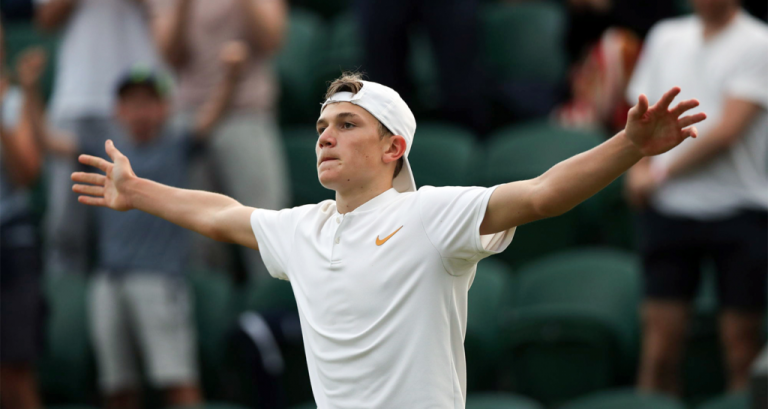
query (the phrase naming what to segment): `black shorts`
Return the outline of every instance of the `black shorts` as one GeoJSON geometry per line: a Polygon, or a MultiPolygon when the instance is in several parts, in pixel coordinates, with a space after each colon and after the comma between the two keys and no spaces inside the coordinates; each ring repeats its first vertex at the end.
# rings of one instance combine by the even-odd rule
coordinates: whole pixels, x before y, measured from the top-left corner
{"type": "Polygon", "coordinates": [[[35,226],[23,219],[9,224],[4,224],[0,232],[0,364],[31,364],[38,358],[43,346],[44,321],[46,314],[46,306],[43,296],[41,284],[42,271],[39,242],[35,236],[35,226]]]}
{"type": "Polygon", "coordinates": [[[690,301],[695,297],[699,285],[702,264],[712,261],[717,269],[718,298],[721,307],[747,311],[764,312],[766,307],[768,270],[768,211],[743,211],[731,218],[715,221],[701,221],[693,219],[666,216],[650,209],[638,216],[639,243],[643,261],[645,288],[645,296],[650,299],[690,301]]]}

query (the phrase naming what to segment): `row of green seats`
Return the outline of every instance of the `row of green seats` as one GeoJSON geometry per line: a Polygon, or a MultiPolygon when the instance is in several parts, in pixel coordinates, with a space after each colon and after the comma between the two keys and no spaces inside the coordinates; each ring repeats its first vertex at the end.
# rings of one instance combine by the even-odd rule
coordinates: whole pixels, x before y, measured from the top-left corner
{"type": "MultiPolygon", "coordinates": [[[[509,182],[535,178],[557,163],[598,145],[606,136],[600,133],[565,129],[545,122],[537,122],[503,128],[491,135],[486,143],[480,145],[472,133],[462,128],[442,123],[425,121],[418,125],[412,150],[409,157],[418,186],[460,186],[473,185],[492,186],[509,182]]],[[[629,211],[621,196],[621,181],[619,180],[574,210],[559,217],[538,221],[518,229],[515,242],[501,257],[515,266],[550,252],[582,244],[603,243],[623,247],[631,247],[631,221],[629,211]]],[[[322,187],[317,179],[315,146],[318,138],[313,126],[286,126],[282,132],[288,157],[295,205],[314,203],[334,198],[334,193],[322,187]]]]}
{"type": "MultiPolygon", "coordinates": [[[[575,400],[558,408],[561,409],[686,409],[685,405],[676,399],[660,395],[639,393],[633,390],[618,390],[601,392],[575,400]]],[[[466,409],[545,409],[543,405],[524,396],[502,393],[489,393],[485,394],[469,394],[466,401],[466,409]]],[[[749,409],[748,396],[744,393],[721,396],[696,408],[698,409],[749,409]]],[[[292,407],[291,409],[316,409],[317,407],[312,401],[301,405],[292,407]]]]}
{"type": "MultiPolygon", "coordinates": [[[[355,17],[349,12],[337,13],[327,22],[319,15],[306,9],[295,8],[290,13],[285,44],[276,61],[277,70],[280,75],[282,98],[280,103],[282,124],[304,123],[315,120],[328,82],[339,76],[342,71],[363,69],[363,48],[355,17]]],[[[519,80],[550,84],[558,84],[565,79],[566,57],[564,49],[565,13],[562,5],[556,2],[534,2],[485,4],[478,15],[481,59],[489,74],[500,81],[519,80]]],[[[412,107],[417,115],[434,110],[439,99],[438,73],[431,45],[424,30],[416,30],[411,34],[408,67],[409,76],[417,88],[412,107]]]]}

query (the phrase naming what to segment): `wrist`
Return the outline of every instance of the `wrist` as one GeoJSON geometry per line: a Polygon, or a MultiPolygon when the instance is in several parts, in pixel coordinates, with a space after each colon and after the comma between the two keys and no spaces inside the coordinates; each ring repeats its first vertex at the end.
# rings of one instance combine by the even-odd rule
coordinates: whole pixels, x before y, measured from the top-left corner
{"type": "Polygon", "coordinates": [[[627,134],[626,130],[622,130],[618,135],[623,144],[625,149],[638,161],[644,158],[646,155],[642,153],[642,152],[627,134]]]}
{"type": "Polygon", "coordinates": [[[136,209],[139,202],[138,198],[139,198],[144,180],[141,178],[134,175],[129,175],[126,179],[122,184],[122,188],[120,189],[120,193],[124,196],[124,200],[129,209],[136,209]]]}

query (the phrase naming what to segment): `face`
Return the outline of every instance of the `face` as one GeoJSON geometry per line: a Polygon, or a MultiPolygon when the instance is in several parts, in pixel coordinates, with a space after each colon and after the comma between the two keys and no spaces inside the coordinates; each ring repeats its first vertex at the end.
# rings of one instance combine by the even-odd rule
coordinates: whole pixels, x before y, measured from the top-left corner
{"type": "Polygon", "coordinates": [[[705,21],[717,21],[730,14],[731,11],[739,7],[739,0],[691,0],[692,5],[696,13],[705,21]]]}
{"type": "Polygon", "coordinates": [[[364,189],[372,183],[391,183],[395,164],[405,151],[405,139],[401,136],[380,137],[378,120],[364,109],[348,102],[340,102],[327,105],[323,111],[317,123],[318,141],[316,149],[318,176],[321,183],[324,187],[340,192],[348,191],[352,189],[364,189]]]}
{"type": "Polygon", "coordinates": [[[128,89],[119,97],[116,110],[116,115],[119,121],[128,131],[135,142],[147,142],[158,136],[168,117],[169,109],[167,101],[163,98],[158,96],[156,92],[149,88],[144,86],[136,86],[128,89]]]}

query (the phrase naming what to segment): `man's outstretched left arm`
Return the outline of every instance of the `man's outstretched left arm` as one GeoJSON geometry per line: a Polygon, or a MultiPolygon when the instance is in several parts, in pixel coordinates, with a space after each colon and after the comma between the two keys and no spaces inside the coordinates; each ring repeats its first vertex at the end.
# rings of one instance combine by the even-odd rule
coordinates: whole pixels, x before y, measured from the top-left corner
{"type": "Polygon", "coordinates": [[[509,183],[498,187],[491,196],[479,234],[491,234],[534,221],[563,214],[604,188],[644,157],[663,153],[673,148],[689,137],[696,137],[696,130],[692,125],[707,118],[703,113],[680,118],[682,114],[699,105],[697,100],[683,101],[671,110],[669,106],[679,92],[679,88],[672,88],[654,106],[650,106],[646,97],[641,95],[637,104],[630,111],[626,129],[595,148],[568,159],[554,166],[542,175],[534,179],[509,183]]]}

